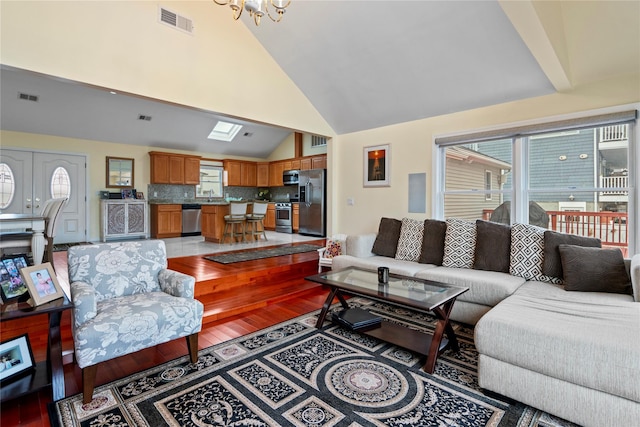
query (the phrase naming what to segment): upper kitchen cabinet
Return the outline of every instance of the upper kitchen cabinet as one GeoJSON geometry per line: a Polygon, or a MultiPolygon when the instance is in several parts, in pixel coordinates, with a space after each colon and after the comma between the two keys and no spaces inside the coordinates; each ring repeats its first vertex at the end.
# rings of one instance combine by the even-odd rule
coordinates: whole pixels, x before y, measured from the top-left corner
{"type": "Polygon", "coordinates": [[[172,153],[156,152],[150,152],[151,164],[151,184],[199,184],[200,157],[172,153]]]}
{"type": "Polygon", "coordinates": [[[224,160],[223,165],[224,169],[227,173],[227,186],[236,186],[257,187],[257,166],[255,162],[251,162],[232,160],[224,160]]]}
{"type": "Polygon", "coordinates": [[[311,169],[326,169],[327,167],[327,159],[326,155],[321,155],[317,156],[313,156],[311,159],[311,169]]]}
{"type": "Polygon", "coordinates": [[[270,163],[270,169],[269,186],[283,186],[283,180],[284,162],[280,161],[270,163]]]}
{"type": "Polygon", "coordinates": [[[257,187],[269,187],[269,172],[270,170],[269,163],[263,162],[265,163],[257,163],[256,167],[257,172],[257,176],[256,180],[257,184],[257,187]]]}

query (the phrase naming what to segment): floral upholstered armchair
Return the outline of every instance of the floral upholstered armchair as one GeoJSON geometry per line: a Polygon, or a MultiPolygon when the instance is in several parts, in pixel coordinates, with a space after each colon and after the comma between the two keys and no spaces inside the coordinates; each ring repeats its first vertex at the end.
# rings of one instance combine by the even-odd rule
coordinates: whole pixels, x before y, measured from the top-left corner
{"type": "Polygon", "coordinates": [[[88,403],[92,400],[98,363],[181,337],[186,337],[191,362],[196,364],[198,357],[198,333],[202,327],[203,304],[194,298],[195,278],[167,269],[166,245],[160,239],[132,242],[74,246],[68,249],[68,263],[71,297],[74,304],[73,320],[72,324],[76,361],[83,373],[83,402],[88,403]]]}

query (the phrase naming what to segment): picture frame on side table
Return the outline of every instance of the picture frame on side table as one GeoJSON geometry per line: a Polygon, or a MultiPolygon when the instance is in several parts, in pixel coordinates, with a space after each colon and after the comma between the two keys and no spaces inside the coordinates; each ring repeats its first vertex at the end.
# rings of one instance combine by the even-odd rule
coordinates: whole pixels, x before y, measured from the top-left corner
{"type": "Polygon", "coordinates": [[[0,345],[0,382],[4,382],[27,373],[35,368],[35,363],[32,351],[27,334],[26,334],[4,341],[0,345]]]}
{"type": "Polygon", "coordinates": [[[24,295],[29,291],[20,274],[21,269],[28,266],[27,256],[23,254],[17,255],[5,256],[0,261],[0,295],[4,303],[20,299],[24,295]]]}
{"type": "Polygon", "coordinates": [[[58,281],[51,263],[46,263],[24,268],[20,270],[23,280],[28,288],[34,307],[63,297],[64,293],[58,281]]]}
{"type": "Polygon", "coordinates": [[[386,187],[390,186],[390,144],[381,145],[364,147],[364,153],[363,166],[364,176],[363,187],[386,187]]]}
{"type": "Polygon", "coordinates": [[[136,192],[136,199],[140,200],[144,200],[145,198],[144,193],[142,192],[136,192]]]}

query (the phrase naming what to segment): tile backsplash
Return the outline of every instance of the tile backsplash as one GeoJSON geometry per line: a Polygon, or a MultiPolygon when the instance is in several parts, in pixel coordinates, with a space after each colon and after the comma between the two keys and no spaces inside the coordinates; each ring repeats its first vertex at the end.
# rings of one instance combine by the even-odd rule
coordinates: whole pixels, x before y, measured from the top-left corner
{"type": "MultiPolygon", "coordinates": [[[[146,198],[151,202],[162,202],[181,203],[185,202],[190,203],[196,201],[195,194],[195,185],[190,185],[148,184],[146,198]]],[[[259,188],[255,187],[237,187],[225,187],[225,197],[240,198],[247,200],[257,199],[259,188]]],[[[294,197],[298,195],[298,190],[297,186],[287,186],[283,187],[270,187],[269,200],[274,201],[288,201],[290,197],[294,197]]],[[[224,200],[221,198],[214,198],[214,200],[224,200]]]]}

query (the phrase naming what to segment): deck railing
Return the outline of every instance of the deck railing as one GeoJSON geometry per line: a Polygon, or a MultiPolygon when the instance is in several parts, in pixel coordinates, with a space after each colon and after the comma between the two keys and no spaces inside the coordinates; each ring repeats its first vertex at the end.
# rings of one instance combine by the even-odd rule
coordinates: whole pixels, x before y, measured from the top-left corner
{"type": "Polygon", "coordinates": [[[627,124],[622,125],[617,125],[607,126],[600,128],[600,142],[615,141],[627,140],[627,124]]]}
{"type": "MultiPolygon", "coordinates": [[[[594,237],[600,239],[603,247],[617,247],[621,249],[624,256],[628,256],[628,242],[627,213],[615,212],[580,212],[558,211],[547,211],[549,218],[549,229],[560,232],[582,236],[594,237]]],[[[493,211],[486,208],[483,212],[483,220],[489,220],[493,211]]]]}
{"type": "MultiPolygon", "coordinates": [[[[628,188],[629,182],[629,176],[600,176],[600,188],[628,188]]],[[[601,194],[608,195],[612,195],[616,194],[621,195],[627,195],[629,192],[622,190],[614,190],[610,191],[602,191],[601,194]]]]}

